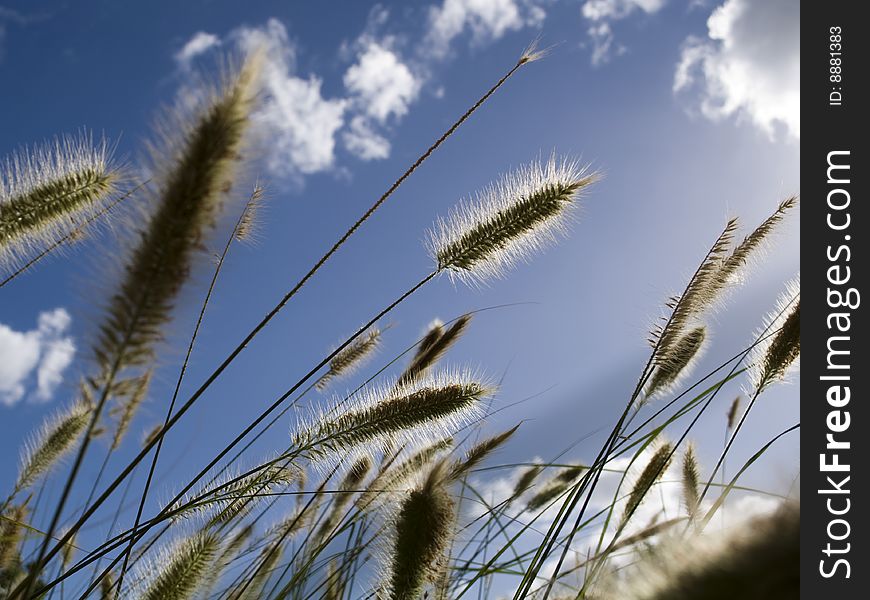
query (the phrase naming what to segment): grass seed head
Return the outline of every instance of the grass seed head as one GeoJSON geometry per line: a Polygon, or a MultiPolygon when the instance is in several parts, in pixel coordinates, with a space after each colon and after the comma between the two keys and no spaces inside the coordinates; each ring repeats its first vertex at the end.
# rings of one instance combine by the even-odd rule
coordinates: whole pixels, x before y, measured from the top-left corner
{"type": "Polygon", "coordinates": [[[446,219],[439,219],[429,235],[428,247],[439,271],[447,271],[452,278],[468,282],[481,282],[491,277],[496,277],[517,263],[526,260],[537,251],[551,243],[565,231],[569,215],[579,202],[580,197],[597,178],[596,174],[590,173],[575,162],[551,157],[546,163],[534,162],[507,175],[478,194],[474,201],[462,203],[452,211],[446,219]]]}

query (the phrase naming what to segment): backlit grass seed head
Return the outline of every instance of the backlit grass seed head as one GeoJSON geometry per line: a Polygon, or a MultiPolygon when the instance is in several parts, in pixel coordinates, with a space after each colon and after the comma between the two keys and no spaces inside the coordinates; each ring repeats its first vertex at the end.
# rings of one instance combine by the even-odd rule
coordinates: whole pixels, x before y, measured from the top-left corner
{"type": "Polygon", "coordinates": [[[672,455],[673,447],[670,442],[656,440],[651,446],[652,451],[649,461],[637,475],[633,477],[634,482],[626,503],[621,519],[622,524],[627,522],[645,499],[650,490],[661,478],[669,466],[672,455]]]}
{"type": "Polygon", "coordinates": [[[366,491],[362,493],[356,502],[356,506],[361,509],[366,509],[378,499],[389,502],[396,498],[396,493],[404,491],[407,486],[431,464],[443,454],[451,449],[453,444],[452,438],[447,438],[424,447],[414,452],[399,462],[379,471],[368,485],[366,491]]]}
{"type": "Polygon", "coordinates": [[[679,381],[690,373],[693,365],[700,358],[706,339],[706,327],[700,326],[690,330],[678,339],[674,343],[660,358],[647,386],[646,395],[650,397],[665,393],[678,385],[679,381]]]}
{"type": "Polygon", "coordinates": [[[569,215],[579,202],[581,195],[598,177],[573,161],[553,158],[544,163],[535,162],[508,174],[479,193],[474,200],[462,203],[453,209],[446,219],[440,218],[429,235],[428,247],[439,271],[447,271],[452,278],[468,282],[480,282],[499,275],[519,262],[529,259],[531,255],[551,243],[565,231],[569,215]]]}
{"type": "Polygon", "coordinates": [[[255,240],[260,225],[259,218],[265,192],[263,187],[258,183],[255,186],[246,204],[235,231],[235,237],[237,241],[250,242],[255,240]]]}
{"type": "Polygon", "coordinates": [[[17,565],[19,554],[19,549],[26,530],[25,524],[29,512],[25,504],[19,504],[10,507],[0,515],[0,547],[0,571],[17,565]]]}
{"type": "Polygon", "coordinates": [[[274,463],[243,477],[232,474],[224,474],[217,480],[197,491],[189,494],[179,500],[169,509],[175,518],[185,518],[204,513],[210,513],[209,525],[224,523],[248,513],[257,501],[270,498],[269,494],[294,482],[298,477],[298,469],[274,463]]]}
{"type": "Polygon", "coordinates": [[[310,457],[317,466],[347,464],[364,456],[373,458],[391,444],[395,447],[409,446],[414,447],[443,440],[481,414],[483,401],[492,395],[494,389],[470,373],[445,370],[408,385],[374,387],[354,396],[352,402],[337,400],[332,408],[317,414],[298,425],[292,435],[292,442],[297,449],[310,457]]]}
{"type": "Polygon", "coordinates": [[[59,138],[44,146],[24,149],[6,158],[0,166],[0,267],[16,262],[30,253],[41,249],[82,226],[87,220],[105,208],[107,199],[116,192],[123,176],[120,170],[111,164],[108,146],[104,140],[94,143],[89,135],[59,138]]]}
{"type": "Polygon", "coordinates": [[[674,600],[723,599],[772,600],[798,598],[800,594],[800,512],[798,505],[786,504],[772,514],[750,519],[720,535],[699,535],[667,539],[648,552],[630,571],[622,584],[618,585],[610,597],[622,600],[674,600]]]}
{"type": "MultiPolygon", "coordinates": [[[[188,600],[194,597],[202,585],[208,582],[211,567],[221,547],[220,537],[212,533],[198,532],[176,542],[161,552],[157,558],[150,561],[139,570],[137,580],[142,588],[141,594],[136,595],[143,600],[188,600]]],[[[122,590],[122,598],[127,592],[122,590]]]]}
{"type": "Polygon", "coordinates": [[[667,301],[666,307],[670,312],[670,316],[662,317],[662,323],[653,327],[649,341],[652,346],[657,348],[653,363],[658,364],[671,350],[687,329],[695,325],[699,316],[716,301],[722,288],[722,281],[719,277],[722,263],[730,251],[738,223],[737,219],[730,219],[720,234],[688,283],[682,294],[674,296],[667,301]]]}
{"type": "Polygon", "coordinates": [[[799,196],[791,196],[779,204],[776,210],[739,244],[733,250],[722,262],[718,278],[723,284],[740,282],[744,268],[754,255],[763,249],[778,226],[790,210],[797,206],[799,200],[799,196]]]}
{"type": "Polygon", "coordinates": [[[351,374],[364,365],[366,361],[372,357],[378,348],[381,340],[381,332],[377,327],[373,327],[366,334],[361,336],[342,350],[330,361],[328,369],[316,383],[316,387],[322,390],[334,379],[351,374]]]}
{"type": "Polygon", "coordinates": [[[93,408],[89,404],[79,401],[67,409],[59,412],[47,419],[36,433],[25,444],[21,459],[21,464],[15,488],[17,492],[31,485],[57,465],[61,459],[75,448],[91,418],[93,408]]]}
{"type": "Polygon", "coordinates": [[[417,600],[428,582],[434,579],[442,565],[443,557],[452,537],[455,510],[454,501],[444,486],[443,462],[429,473],[422,485],[408,494],[403,500],[395,520],[394,542],[389,554],[384,596],[394,600],[417,600]]]}
{"type": "Polygon", "coordinates": [[[459,316],[446,330],[439,325],[438,329],[432,328],[422,341],[414,358],[396,382],[398,386],[410,383],[427,373],[461,337],[467,328],[471,320],[471,314],[459,316]],[[434,333],[440,332],[440,336],[434,337],[434,333]]]}
{"type": "Polygon", "coordinates": [[[519,424],[512,428],[501,433],[486,439],[474,445],[466,454],[464,459],[455,461],[450,468],[447,476],[449,480],[454,480],[459,478],[466,474],[482,462],[491,454],[501,446],[514,434],[519,427],[519,424]]]}
{"type": "Polygon", "coordinates": [[[683,457],[682,466],[682,489],[683,501],[690,519],[694,519],[698,511],[700,496],[699,492],[700,478],[700,469],[696,456],[694,444],[689,443],[686,447],[683,457]]]}
{"type": "Polygon", "coordinates": [[[514,487],[513,493],[511,497],[512,499],[517,498],[530,488],[534,482],[543,470],[542,466],[535,465],[526,469],[520,474],[514,487]]]}
{"type": "Polygon", "coordinates": [[[123,268],[119,288],[111,300],[94,349],[99,366],[105,371],[150,364],[154,357],[154,345],[163,339],[163,327],[169,319],[178,293],[187,280],[195,258],[221,211],[226,194],[231,188],[240,166],[240,159],[245,148],[258,81],[258,57],[253,57],[247,61],[219,92],[206,99],[194,114],[172,125],[163,149],[153,150],[155,164],[153,210],[144,223],[123,268]]]}
{"type": "Polygon", "coordinates": [[[527,506],[529,510],[536,511],[548,504],[567,490],[586,469],[580,466],[574,466],[563,469],[544,484],[528,501],[527,506]]]}
{"type": "Polygon", "coordinates": [[[763,338],[753,349],[750,355],[750,380],[754,390],[758,393],[774,382],[785,379],[790,372],[798,368],[800,353],[800,281],[799,277],[787,284],[785,292],[781,295],[774,310],[768,315],[757,334],[763,338]]]}
{"type": "Polygon", "coordinates": [[[737,417],[741,403],[741,396],[738,395],[732,402],[726,415],[726,429],[729,431],[733,430],[736,423],[737,417]]]}
{"type": "Polygon", "coordinates": [[[149,369],[144,375],[133,379],[133,389],[128,393],[118,395],[118,404],[109,412],[117,417],[117,422],[111,446],[112,451],[117,449],[120,445],[128,430],[139,408],[144,401],[150,387],[150,383],[153,373],[153,369],[149,369]]]}

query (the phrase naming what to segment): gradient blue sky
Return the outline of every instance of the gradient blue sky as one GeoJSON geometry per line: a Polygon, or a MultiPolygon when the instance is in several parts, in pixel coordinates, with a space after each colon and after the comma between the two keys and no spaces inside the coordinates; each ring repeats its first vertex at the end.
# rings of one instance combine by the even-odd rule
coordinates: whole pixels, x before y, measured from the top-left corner
{"type": "MultiPolygon", "coordinates": [[[[160,107],[174,103],[195,69],[255,38],[269,41],[271,91],[290,99],[292,110],[261,115],[279,146],[250,171],[267,182],[269,199],[257,245],[232,249],[183,389],[194,388],[283,293],[440,133],[510,66],[533,37],[554,49],[548,58],[523,70],[431,158],[319,274],[207,394],[166,445],[162,482],[186,478],[330,348],[416,281],[432,267],[421,242],[435,217],[503,172],[552,150],[588,161],[606,176],[589,196],[569,239],[480,290],[436,280],[393,313],[377,367],[413,342],[432,318],[450,319],[466,311],[509,303],[533,303],[479,314],[447,363],[477,367],[504,381],[495,408],[539,395],[488,420],[485,431],[496,431],[526,420],[512,444],[498,455],[503,463],[551,457],[582,436],[600,432],[568,455],[579,460],[591,455],[620,408],[647,356],[646,331],[668,295],[680,289],[729,216],[739,215],[746,230],[767,216],[784,196],[799,192],[798,1],[686,0],[434,0],[391,4],[212,0],[128,2],[96,1],[6,2],[0,8],[0,154],[84,127],[117,143],[116,157],[134,165],[160,107]]],[[[50,339],[71,338],[78,351],[50,400],[39,399],[35,369],[16,375],[22,398],[0,406],[2,456],[15,457],[26,433],[71,396],[74,383],[88,365],[88,341],[114,279],[104,256],[113,238],[104,236],[40,267],[0,292],[0,339],[20,341],[43,313],[62,307],[73,318],[68,330],[50,339]]],[[[743,348],[789,278],[799,272],[799,216],[795,212],[777,237],[776,245],[710,321],[714,339],[697,373],[743,348]]],[[[203,268],[185,294],[156,385],[121,457],[134,450],[138,436],[161,418],[208,273],[203,268]]],[[[746,457],[769,438],[799,420],[799,387],[788,384],[765,393],[735,455],[746,457]]],[[[786,490],[797,473],[798,438],[793,434],[747,475],[747,482],[786,490]]],[[[722,396],[695,433],[702,459],[713,462],[722,445],[725,410],[741,386],[735,385],[722,396]]],[[[285,444],[288,423],[274,429],[259,447],[264,454],[285,444]]],[[[0,466],[0,481],[11,482],[17,465],[9,459],[0,466]]],[[[159,501],[173,492],[171,483],[151,496],[159,501]]],[[[345,380],[334,389],[352,388],[356,380],[345,380]]],[[[0,353],[11,361],[12,341],[0,353]]]]}

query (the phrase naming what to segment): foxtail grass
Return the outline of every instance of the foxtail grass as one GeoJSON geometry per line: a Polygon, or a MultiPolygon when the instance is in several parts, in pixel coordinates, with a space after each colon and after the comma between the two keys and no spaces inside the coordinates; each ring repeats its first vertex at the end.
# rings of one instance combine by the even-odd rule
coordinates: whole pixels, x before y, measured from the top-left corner
{"type": "Polygon", "coordinates": [[[792,369],[798,366],[800,354],[800,279],[796,278],[786,286],[786,289],[779,299],[775,308],[767,317],[760,331],[767,332],[755,347],[750,357],[750,380],[755,392],[759,393],[774,382],[784,379],[792,369]]]}
{"type": "Polygon", "coordinates": [[[196,533],[179,541],[166,550],[154,564],[143,570],[145,582],[140,596],[142,600],[188,600],[194,597],[210,575],[209,571],[221,547],[220,537],[211,533],[196,533]]]}
{"type": "Polygon", "coordinates": [[[82,235],[87,232],[81,228],[93,215],[100,213],[116,192],[124,177],[121,169],[113,165],[106,140],[94,143],[90,135],[81,136],[58,138],[51,144],[24,149],[8,158],[0,166],[0,266],[12,264],[29,254],[53,243],[62,236],[76,230],[82,235]]]}
{"type": "Polygon", "coordinates": [[[492,277],[498,277],[515,264],[529,259],[530,255],[552,242],[565,231],[569,215],[587,188],[597,180],[598,176],[570,160],[557,160],[554,155],[546,163],[534,162],[507,175],[479,193],[474,200],[463,203],[454,208],[446,219],[439,219],[429,234],[428,248],[438,270],[448,272],[453,278],[468,282],[480,282],[492,277]]]}
{"type": "Polygon", "coordinates": [[[85,401],[80,401],[48,418],[26,444],[21,460],[18,477],[15,486],[16,492],[27,488],[55,467],[68,454],[75,449],[92,417],[93,407],[85,401]]]}
{"type": "Polygon", "coordinates": [[[471,320],[471,314],[459,316],[446,330],[440,322],[433,324],[420,343],[413,359],[399,378],[397,382],[399,386],[411,383],[423,376],[431,369],[458,340],[466,330],[471,320]]]}
{"type": "Polygon", "coordinates": [[[436,441],[447,437],[480,414],[482,401],[491,396],[493,388],[469,374],[445,372],[396,389],[374,389],[357,396],[353,405],[340,407],[333,415],[317,416],[300,425],[292,435],[293,446],[303,450],[313,459],[336,463],[347,460],[348,456],[373,456],[392,444],[408,444],[417,445],[427,440],[436,441]]]}
{"type": "Polygon", "coordinates": [[[443,465],[433,468],[420,486],[409,493],[402,502],[395,520],[394,541],[389,553],[383,597],[393,600],[414,600],[420,597],[427,583],[433,580],[438,570],[453,533],[455,503],[443,484],[443,465]]]}
{"type": "Polygon", "coordinates": [[[652,397],[658,394],[665,393],[678,384],[679,380],[687,375],[691,370],[691,366],[700,357],[707,335],[706,327],[699,326],[692,329],[677,339],[669,350],[663,353],[650,378],[646,392],[647,397],[652,397]]]}
{"type": "Polygon", "coordinates": [[[701,598],[712,600],[739,598],[749,600],[767,600],[797,598],[800,592],[800,522],[799,507],[787,503],[773,514],[748,520],[731,533],[722,534],[717,538],[708,535],[687,539],[673,539],[650,551],[640,563],[634,566],[625,581],[604,597],[624,600],[693,600],[701,598]]]}
{"type": "Polygon", "coordinates": [[[374,326],[363,336],[359,338],[340,351],[329,363],[329,368],[314,385],[319,389],[324,389],[332,380],[351,374],[363,366],[365,362],[373,356],[381,341],[381,330],[374,326]]]}

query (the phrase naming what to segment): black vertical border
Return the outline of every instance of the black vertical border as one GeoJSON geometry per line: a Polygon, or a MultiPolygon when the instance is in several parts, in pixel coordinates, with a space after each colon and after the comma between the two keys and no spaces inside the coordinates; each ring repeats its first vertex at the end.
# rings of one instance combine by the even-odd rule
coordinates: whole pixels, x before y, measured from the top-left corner
{"type": "MultiPolygon", "coordinates": [[[[863,303],[870,302],[870,296],[863,296],[868,268],[867,239],[870,235],[870,212],[867,207],[867,155],[864,149],[867,114],[870,109],[864,80],[867,76],[867,50],[870,25],[858,13],[866,13],[866,3],[846,0],[804,2],[801,24],[801,119],[802,125],[801,190],[802,286],[808,294],[802,294],[801,423],[801,597],[807,599],[844,600],[870,597],[870,563],[866,549],[870,539],[867,529],[868,487],[866,464],[870,453],[870,421],[868,386],[870,371],[868,345],[870,341],[863,303]],[[827,373],[829,335],[828,314],[845,310],[851,313],[851,328],[848,342],[850,369],[851,402],[840,410],[849,411],[850,427],[836,437],[851,443],[850,449],[840,452],[839,462],[850,464],[849,481],[843,486],[850,494],[827,494],[819,491],[832,488],[826,477],[831,476],[840,484],[842,474],[821,471],[820,455],[826,452],[827,419],[831,410],[826,394],[832,382],[819,379],[827,373]],[[845,262],[845,251],[837,263],[851,267],[851,279],[839,289],[854,287],[863,295],[857,309],[835,309],[828,306],[828,288],[835,289],[828,281],[831,253],[844,244],[850,247],[851,260],[845,262]],[[828,226],[828,193],[835,188],[846,188],[850,198],[848,211],[851,222],[848,231],[835,231],[828,226]],[[843,185],[828,184],[828,156],[831,151],[848,151],[849,184],[843,185]],[[842,82],[831,82],[831,27],[841,27],[842,82]],[[849,523],[849,536],[840,542],[829,538],[828,525],[838,517],[849,523]],[[821,576],[821,560],[829,571],[838,557],[849,561],[850,577],[845,579],[845,568],[842,564],[831,578],[821,576]],[[848,497],[851,509],[840,517],[831,514],[826,504],[830,498],[834,509],[842,509],[848,497]],[[828,542],[841,549],[848,543],[849,553],[825,555],[828,542]],[[842,104],[831,106],[831,91],[842,92],[842,104]]],[[[847,528],[839,522],[830,529],[839,538],[847,528]]],[[[837,192],[833,201],[842,203],[844,196],[837,192]]],[[[831,218],[842,220],[842,211],[831,218]]]]}

